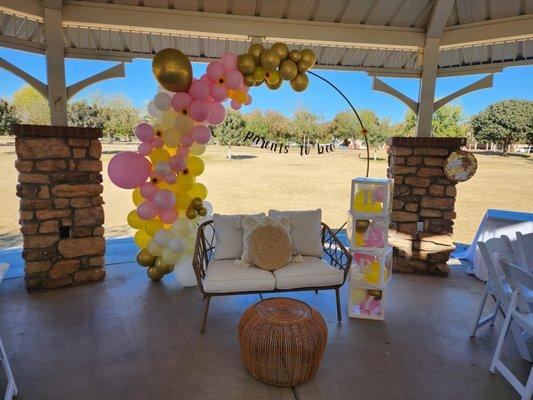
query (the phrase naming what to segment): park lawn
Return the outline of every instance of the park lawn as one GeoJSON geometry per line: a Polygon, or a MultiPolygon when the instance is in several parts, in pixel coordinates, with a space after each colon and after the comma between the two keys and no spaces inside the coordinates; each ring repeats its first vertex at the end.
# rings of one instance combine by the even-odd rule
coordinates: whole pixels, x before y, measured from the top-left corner
{"type": "MultiPolygon", "coordinates": [[[[359,152],[336,150],[334,154],[317,155],[315,150],[308,156],[299,156],[299,149],[291,149],[288,154],[278,154],[265,150],[243,147],[233,147],[234,160],[226,160],[227,148],[210,145],[203,157],[206,164],[205,172],[198,180],[206,185],[209,191],[208,198],[217,213],[246,213],[266,211],[270,208],[299,210],[322,208],[323,220],[332,227],[339,227],[345,222],[349,203],[350,179],[364,175],[366,161],[360,158],[359,152]]],[[[458,185],[458,196],[456,204],[457,218],[455,222],[455,240],[464,243],[470,243],[487,208],[492,208],[522,211],[532,211],[533,197],[533,158],[506,157],[478,154],[478,172],[470,181],[458,185]]],[[[13,165],[16,157],[12,146],[3,146],[0,150],[0,168],[4,173],[0,185],[0,201],[2,208],[0,215],[0,240],[4,248],[21,245],[18,222],[18,199],[15,195],[17,173],[13,165]]],[[[131,235],[131,231],[126,223],[127,213],[132,210],[131,191],[115,187],[104,173],[105,224],[107,236],[131,235]]],[[[383,154],[381,159],[371,161],[370,176],[385,177],[387,162],[383,154]]],[[[112,155],[129,146],[104,146],[104,172],[112,155]]]]}

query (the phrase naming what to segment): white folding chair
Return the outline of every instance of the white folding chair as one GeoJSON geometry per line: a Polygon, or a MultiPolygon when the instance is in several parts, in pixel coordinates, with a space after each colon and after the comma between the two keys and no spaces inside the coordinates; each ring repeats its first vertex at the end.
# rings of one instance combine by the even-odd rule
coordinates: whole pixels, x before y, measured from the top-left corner
{"type": "MultiPolygon", "coordinates": [[[[2,341],[0,337],[0,357],[7,380],[7,386],[5,394],[4,400],[11,400],[13,397],[18,395],[18,391],[9,363],[2,341]]],[[[10,264],[4,263],[0,263],[0,285],[4,277],[10,264]]]]}
{"type": "Polygon", "coordinates": [[[522,329],[533,336],[533,315],[531,307],[524,296],[527,292],[533,291],[533,275],[527,271],[513,264],[509,263],[506,259],[501,259],[501,266],[505,274],[510,285],[513,289],[511,300],[506,311],[506,316],[490,366],[490,372],[495,373],[497,369],[503,376],[515,389],[521,396],[521,400],[531,400],[533,393],[533,367],[531,370],[526,384],[524,386],[507,367],[500,358],[505,338],[509,329],[513,322],[522,329]]]}
{"type": "MultiPolygon", "coordinates": [[[[478,247],[488,272],[488,278],[484,288],[481,301],[471,333],[471,337],[474,337],[478,329],[487,324],[493,325],[499,309],[505,318],[505,311],[508,308],[512,294],[512,290],[509,285],[499,263],[500,258],[506,258],[515,262],[514,254],[509,240],[504,238],[492,238],[484,242],[478,242],[478,247]],[[489,315],[483,318],[482,315],[488,295],[491,296],[495,302],[493,309],[489,315]]],[[[522,358],[528,361],[532,361],[531,355],[525,343],[526,339],[517,326],[514,323],[511,327],[511,331],[522,358]]],[[[533,292],[528,294],[528,301],[533,302],[533,292]]]]}
{"type": "Polygon", "coordinates": [[[521,232],[516,232],[516,236],[521,266],[522,265],[526,266],[529,271],[533,273],[533,233],[522,234],[521,232]]]}

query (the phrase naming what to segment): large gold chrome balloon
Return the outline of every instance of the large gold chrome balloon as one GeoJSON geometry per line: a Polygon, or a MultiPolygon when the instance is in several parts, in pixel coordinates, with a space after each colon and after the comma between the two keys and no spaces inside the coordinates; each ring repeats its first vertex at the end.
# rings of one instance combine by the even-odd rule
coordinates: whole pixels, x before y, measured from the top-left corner
{"type": "Polygon", "coordinates": [[[172,266],[163,262],[161,258],[158,257],[155,262],[154,267],[157,271],[158,271],[163,275],[168,273],[171,272],[171,268],[172,266]]]}
{"type": "Polygon", "coordinates": [[[300,62],[304,63],[307,65],[307,69],[310,69],[315,65],[316,61],[316,57],[313,51],[309,49],[304,49],[302,50],[301,51],[301,58],[300,62]]]}
{"type": "Polygon", "coordinates": [[[266,49],[261,53],[260,58],[260,64],[264,70],[269,71],[271,71],[278,67],[281,61],[279,54],[275,51],[271,49],[266,49]]]}
{"type": "Polygon", "coordinates": [[[244,76],[244,84],[249,87],[254,86],[255,82],[255,80],[252,74],[249,74],[244,76]]]}
{"type": "Polygon", "coordinates": [[[259,63],[260,55],[265,49],[263,45],[258,43],[251,45],[248,50],[248,54],[251,54],[254,58],[256,63],[259,63]]]}
{"type": "Polygon", "coordinates": [[[277,52],[280,57],[280,58],[282,61],[287,59],[289,55],[289,50],[286,44],[284,43],[279,42],[272,45],[271,50],[273,50],[277,52]]]}
{"type": "Polygon", "coordinates": [[[147,274],[149,278],[153,281],[159,281],[163,277],[164,273],[162,273],[157,269],[154,267],[149,267],[147,270],[147,274]]]}
{"type": "Polygon", "coordinates": [[[250,54],[242,54],[238,56],[237,63],[237,67],[240,72],[245,75],[250,74],[254,71],[256,66],[256,62],[254,56],[250,54]]]}
{"type": "Polygon", "coordinates": [[[301,59],[301,52],[298,50],[291,50],[289,53],[289,59],[295,63],[298,63],[301,59]]]}
{"type": "Polygon", "coordinates": [[[290,80],[294,79],[298,72],[297,66],[293,61],[289,60],[284,60],[280,65],[279,70],[279,74],[282,79],[291,81],[290,80]]]}
{"type": "Polygon", "coordinates": [[[152,64],[152,70],[154,75],[161,86],[170,91],[175,92],[180,92],[187,91],[192,81],[192,67],[190,62],[186,55],[176,49],[168,48],[160,51],[155,55],[152,64]]]}
{"type": "Polygon", "coordinates": [[[294,79],[290,81],[291,86],[295,91],[299,92],[304,91],[307,87],[309,82],[306,74],[298,74],[294,79]]]}
{"type": "Polygon", "coordinates": [[[271,84],[267,82],[269,81],[265,81],[266,86],[270,89],[272,90],[276,90],[280,88],[283,82],[280,78],[276,84],[271,84]]]}
{"type": "Polygon", "coordinates": [[[150,254],[147,249],[140,249],[137,254],[136,259],[139,265],[146,267],[150,267],[154,265],[155,259],[155,257],[150,254]]]}

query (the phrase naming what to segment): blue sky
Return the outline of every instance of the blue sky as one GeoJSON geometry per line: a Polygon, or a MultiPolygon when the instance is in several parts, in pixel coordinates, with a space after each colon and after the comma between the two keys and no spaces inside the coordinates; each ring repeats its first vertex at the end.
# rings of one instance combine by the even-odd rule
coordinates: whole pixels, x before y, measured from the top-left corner
{"type": "MultiPolygon", "coordinates": [[[[332,118],[337,112],[345,110],[347,106],[343,99],[328,86],[317,78],[310,76],[310,85],[304,93],[296,93],[286,83],[278,91],[272,92],[264,86],[251,88],[250,93],[253,98],[252,104],[241,110],[245,112],[255,109],[276,109],[289,117],[297,108],[305,107],[313,112],[321,115],[327,120],[332,118]]],[[[396,123],[403,119],[408,107],[389,95],[371,90],[372,80],[365,73],[357,72],[314,70],[319,74],[331,81],[343,91],[357,109],[367,108],[374,111],[381,117],[387,117],[396,123]]],[[[533,66],[508,68],[495,75],[493,88],[474,92],[461,97],[453,102],[461,105],[468,116],[475,114],[490,104],[499,100],[517,98],[533,100],[533,66]]],[[[126,77],[104,81],[90,86],[76,95],[76,99],[89,97],[97,93],[106,95],[122,94],[131,99],[137,107],[144,107],[156,92],[156,82],[151,73],[151,60],[137,59],[126,65],[126,77]]],[[[0,48],[0,56],[46,83],[46,73],[44,56],[4,48],[0,48]]],[[[117,63],[87,60],[67,59],[66,64],[66,72],[67,84],[73,83],[112,66],[117,63]]],[[[436,98],[442,97],[482,77],[482,75],[439,78],[437,83],[436,98]]],[[[0,69],[0,97],[9,97],[26,82],[7,71],[0,69]]],[[[386,78],[384,81],[416,100],[418,92],[418,79],[386,78]]],[[[205,64],[193,64],[194,74],[199,77],[205,70],[205,64]]]]}

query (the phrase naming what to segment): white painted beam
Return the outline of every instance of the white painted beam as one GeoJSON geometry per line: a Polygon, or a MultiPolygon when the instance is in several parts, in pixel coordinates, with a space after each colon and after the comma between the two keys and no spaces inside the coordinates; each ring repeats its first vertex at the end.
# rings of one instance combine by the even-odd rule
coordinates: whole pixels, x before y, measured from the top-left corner
{"type": "Polygon", "coordinates": [[[471,84],[466,86],[435,102],[434,103],[434,112],[440,108],[454,99],[465,94],[478,90],[492,87],[493,83],[493,74],[491,74],[471,84]]]}
{"type": "Polygon", "coordinates": [[[415,131],[417,137],[430,137],[432,132],[432,117],[434,109],[434,98],[437,73],[438,59],[438,50],[439,38],[428,38],[424,49],[422,75],[420,82],[417,119],[415,131]]]}
{"type": "Polygon", "coordinates": [[[386,93],[398,99],[408,106],[415,114],[418,112],[418,107],[419,107],[418,103],[386,83],[374,76],[373,81],[372,89],[386,93]]]}
{"type": "Polygon", "coordinates": [[[452,7],[456,0],[436,0],[431,12],[430,18],[426,28],[426,38],[440,38],[448,20],[452,7]]]}
{"type": "Polygon", "coordinates": [[[48,99],[48,90],[47,85],[36,78],[32,76],[8,61],[1,57],[0,58],[0,67],[12,73],[27,82],[31,86],[39,93],[45,98],[48,99]]]}
{"type": "Polygon", "coordinates": [[[121,77],[125,77],[125,72],[124,63],[121,63],[108,69],[84,79],[77,82],[77,83],[70,85],[66,88],[67,98],[69,99],[81,90],[88,86],[92,84],[103,80],[121,77]]]}

